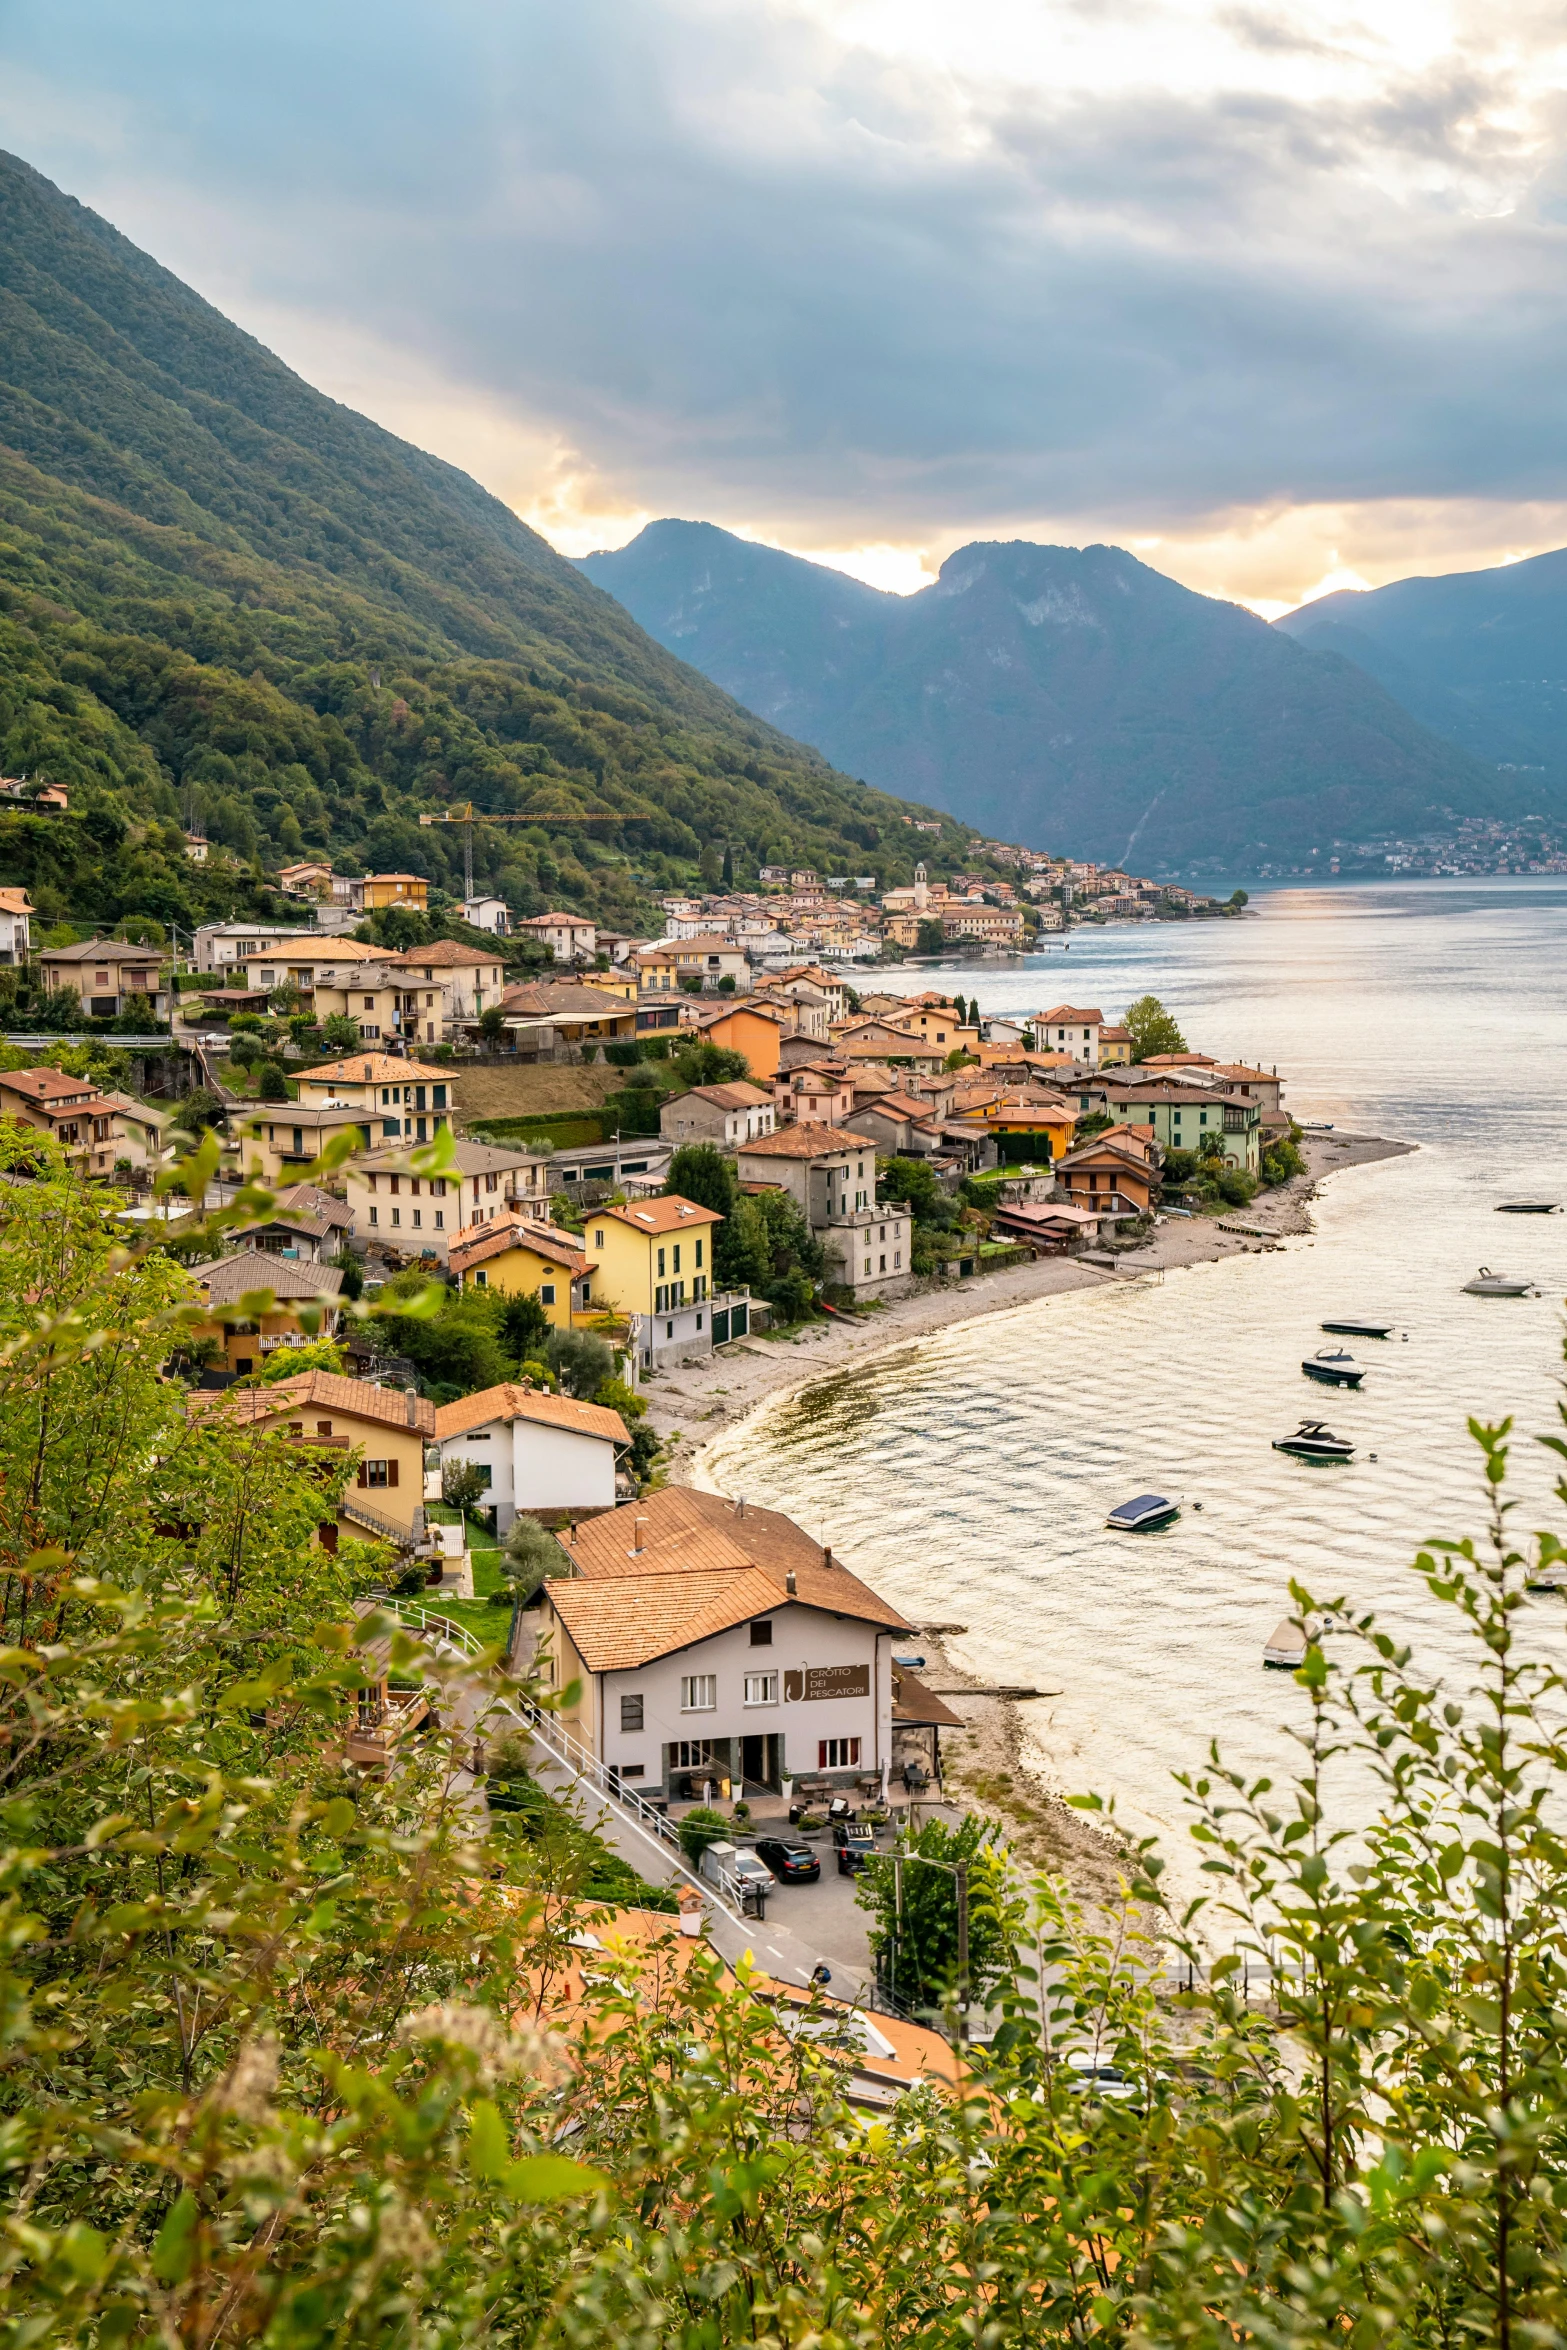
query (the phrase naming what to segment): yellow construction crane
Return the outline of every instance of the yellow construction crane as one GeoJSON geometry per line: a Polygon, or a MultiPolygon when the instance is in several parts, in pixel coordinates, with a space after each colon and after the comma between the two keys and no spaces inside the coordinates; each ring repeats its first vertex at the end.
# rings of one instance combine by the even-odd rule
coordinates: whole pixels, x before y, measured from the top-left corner
{"type": "Polygon", "coordinates": [[[437,813],[421,813],[418,820],[421,827],[457,824],[464,826],[464,895],[468,900],[474,896],[473,865],[473,829],[475,822],[490,824],[540,824],[564,826],[579,823],[589,824],[634,821],[634,817],[623,811],[596,812],[575,810],[539,811],[494,814],[476,810],[472,803],[462,803],[437,813]]]}

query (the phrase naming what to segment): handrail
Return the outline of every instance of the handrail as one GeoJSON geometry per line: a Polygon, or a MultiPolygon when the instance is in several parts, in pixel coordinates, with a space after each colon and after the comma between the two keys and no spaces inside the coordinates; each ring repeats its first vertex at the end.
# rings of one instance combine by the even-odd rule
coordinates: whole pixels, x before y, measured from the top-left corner
{"type": "MultiPolygon", "coordinates": [[[[606,1766],[550,1714],[525,1697],[501,1700],[501,1709],[512,1714],[554,1751],[557,1760],[578,1780],[586,1783],[660,1843],[670,1848],[670,1857],[682,1875],[708,1897],[713,1897],[738,1922],[744,1922],[743,1888],[724,1871],[717,1886],[691,1869],[676,1831],[662,1813],[611,1775],[606,1766]]],[[[468,1657],[478,1657],[483,1646],[470,1632],[419,1603],[399,1601],[397,1611],[417,1629],[433,1632],[436,1638],[468,1657]]]]}

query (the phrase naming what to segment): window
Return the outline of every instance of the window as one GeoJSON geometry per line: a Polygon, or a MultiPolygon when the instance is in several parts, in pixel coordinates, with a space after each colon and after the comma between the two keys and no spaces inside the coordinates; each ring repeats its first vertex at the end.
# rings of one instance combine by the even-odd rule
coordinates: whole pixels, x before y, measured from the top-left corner
{"type": "Polygon", "coordinates": [[[680,1244],[675,1244],[673,1250],[673,1272],[679,1275],[681,1268],[681,1251],[680,1244]]]}
{"type": "Polygon", "coordinates": [[[412,1216],[413,1229],[422,1229],[422,1212],[418,1209],[414,1209],[412,1216]]]}
{"type": "Polygon", "coordinates": [[[367,1011],[373,1011],[376,1007],[376,1000],[374,995],[366,995],[363,999],[363,1008],[367,1011]]]}
{"type": "Polygon", "coordinates": [[[556,1303],[556,1284],[548,1283],[540,1286],[539,1297],[542,1305],[551,1306],[556,1303]]]}
{"type": "Polygon", "coordinates": [[[475,1469],[480,1479],[482,1490],[489,1490],[492,1482],[492,1469],[490,1464],[471,1462],[466,1465],[475,1469]]]}
{"type": "Polygon", "coordinates": [[[699,1237],[695,1243],[695,1263],[698,1270],[703,1266],[703,1242],[699,1237]]]}
{"type": "Polygon", "coordinates": [[[362,1463],[359,1480],[362,1486],[381,1488],[386,1488],[396,1483],[396,1462],[385,1459],[367,1459],[362,1463]]]}
{"type": "Polygon", "coordinates": [[[644,1697],[640,1694],[620,1696],[620,1727],[622,1731],[641,1731],[644,1726],[644,1697]]]}
{"type": "Polygon", "coordinates": [[[378,1224],[378,1208],[372,1204],[369,1209],[369,1224],[373,1227],[378,1224]]]}
{"type": "Polygon", "coordinates": [[[436,1210],[434,1218],[434,1226],[437,1231],[444,1231],[444,1212],[440,1210],[436,1210]]]}
{"type": "Polygon", "coordinates": [[[661,1247],[657,1252],[657,1263],[656,1267],[657,1275],[662,1279],[666,1270],[666,1251],[661,1247]]]}
{"type": "Polygon", "coordinates": [[[603,1229],[595,1230],[594,1243],[595,1248],[602,1250],[605,1245],[605,1234],[603,1229]]]}
{"type": "Polygon", "coordinates": [[[749,1629],[751,1646],[772,1646],[773,1624],[771,1619],[756,1619],[751,1622],[749,1629]]]}
{"type": "Polygon", "coordinates": [[[444,1198],[446,1194],[447,1184],[445,1178],[437,1178],[432,1181],[431,1188],[433,1197],[444,1198]]]}
{"type": "Polygon", "coordinates": [[[475,1274],[476,1285],[481,1288],[488,1287],[487,1276],[485,1271],[481,1269],[475,1274]]]}
{"type": "Polygon", "coordinates": [[[708,1740],[673,1741],[670,1751],[672,1767],[679,1769],[693,1769],[711,1765],[713,1758],[712,1742],[708,1740]]]}
{"type": "Polygon", "coordinates": [[[400,1226],[400,1209],[395,1207],[391,1210],[391,1222],[394,1227],[400,1226]]]}
{"type": "Polygon", "coordinates": [[[744,1704],[748,1707],[777,1705],[778,1700],[778,1687],[779,1677],[776,1671],[745,1675],[744,1680],[744,1704]]]}
{"type": "Polygon", "coordinates": [[[861,1739],[857,1737],[841,1737],[818,1740],[818,1769],[858,1767],[861,1756],[861,1739]]]}
{"type": "Polygon", "coordinates": [[[493,1173],[488,1173],[485,1178],[485,1189],[487,1193],[494,1193],[497,1188],[497,1176],[493,1173]]]}
{"type": "Polygon", "coordinates": [[[400,1188],[400,1177],[394,1174],[389,1179],[391,1192],[394,1196],[398,1195],[400,1188]]]}
{"type": "Polygon", "coordinates": [[[716,1674],[682,1676],[680,1684],[680,1711],[685,1712],[716,1710],[716,1674]]]}

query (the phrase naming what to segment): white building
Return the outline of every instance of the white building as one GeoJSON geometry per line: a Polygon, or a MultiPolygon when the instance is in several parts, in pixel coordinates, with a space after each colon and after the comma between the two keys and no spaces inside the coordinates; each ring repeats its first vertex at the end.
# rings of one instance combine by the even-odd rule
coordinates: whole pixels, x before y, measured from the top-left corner
{"type": "Polygon", "coordinates": [[[512,927],[511,910],[503,899],[479,896],[462,901],[463,918],[474,928],[500,936],[509,935],[512,927]]]}
{"type": "Polygon", "coordinates": [[[912,1218],[905,1208],[876,1202],[876,1152],[874,1143],[855,1132],[800,1119],[766,1136],[737,1146],[737,1169],[742,1184],[772,1185],[787,1191],[808,1220],[828,1259],[829,1279],[853,1293],[855,1299],[902,1295],[912,1276],[912,1218]]]}
{"type": "Polygon", "coordinates": [[[514,927],[517,935],[533,938],[550,947],[553,958],[560,961],[589,960],[596,954],[596,926],[590,921],[567,912],[553,911],[546,914],[517,922],[514,927]]]}
{"type": "Polygon", "coordinates": [[[30,951],[30,920],[34,910],[23,887],[0,888],[0,964],[12,965],[26,962],[30,951]]]}
{"type": "Polygon", "coordinates": [[[231,921],[202,925],[194,931],[194,948],[197,971],[208,973],[230,970],[256,957],[275,956],[287,957],[291,950],[307,951],[320,945],[319,934],[300,928],[231,921]]]}
{"type": "Polygon", "coordinates": [[[472,1395],[436,1410],[436,1430],[443,1466],[451,1459],[476,1465],[486,1475],[485,1503],[497,1533],[506,1535],[520,1513],[592,1513],[614,1510],[617,1460],[631,1439],[622,1418],[610,1409],[510,1382],[472,1395]]]}
{"type": "Polygon", "coordinates": [[[772,1095],[747,1080],[696,1087],[666,1100],[660,1108],[661,1136],[674,1143],[711,1142],[724,1149],[735,1149],[751,1139],[774,1132],[776,1109],[772,1095]]]}
{"type": "Polygon", "coordinates": [[[536,1653],[557,1690],[577,1681],[580,1692],[563,1723],[624,1782],[680,1801],[709,1779],[738,1797],[744,1787],[775,1790],[804,1775],[844,1786],[885,1778],[893,1762],[893,1644],[910,1633],[905,1619],[787,1518],[715,1495],[672,1486],[592,1520],[563,1545],[570,1571],[543,1586],[536,1653]]]}
{"type": "Polygon", "coordinates": [[[1070,1052],[1076,1061],[1092,1069],[1099,1065],[1101,1032],[1105,1024],[1102,1009],[1059,1005],[1035,1015],[1033,1025],[1037,1052],[1043,1053],[1070,1052]]]}
{"type": "Polygon", "coordinates": [[[353,1238],[363,1249],[372,1239],[406,1253],[430,1255],[446,1263],[452,1236],[518,1211],[546,1219],[551,1192],[549,1154],[495,1146],[464,1138],[453,1142],[448,1174],[433,1177],[414,1172],[408,1147],[396,1143],[350,1160],[344,1171],[353,1238]]]}

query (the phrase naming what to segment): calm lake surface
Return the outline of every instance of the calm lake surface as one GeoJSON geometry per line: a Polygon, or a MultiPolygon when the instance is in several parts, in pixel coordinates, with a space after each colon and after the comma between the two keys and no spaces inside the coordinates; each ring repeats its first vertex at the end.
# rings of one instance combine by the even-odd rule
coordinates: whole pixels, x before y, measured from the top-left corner
{"type": "MultiPolygon", "coordinates": [[[[1171,1771],[1200,1763],[1213,1736],[1242,1767],[1287,1768],[1303,1701],[1289,1677],[1261,1669],[1261,1646],[1287,1606],[1288,1577],[1377,1612],[1452,1677],[1458,1660],[1441,1611],[1407,1567],[1420,1541],[1483,1531],[1482,1495],[1465,1416],[1517,1416],[1518,1527],[1563,1526],[1549,1457],[1529,1438],[1555,1428],[1567,1275],[1567,1218],[1499,1217],[1500,1198],[1567,1198],[1566,882],[1504,880],[1272,891],[1245,921],[1104,930],[1025,964],[954,971],[951,982],[997,1013],[1068,1001],[1116,1012],[1150,989],[1172,1007],[1194,1048],[1279,1066],[1293,1113],[1419,1144],[1415,1154],[1333,1177],[1318,1199],[1315,1235],[1284,1250],[1026,1305],[898,1348],[876,1364],[777,1400],[714,1447],[709,1472],[723,1489],[792,1513],[919,1621],[964,1623],[952,1653],[976,1671],[1063,1693],[1025,1708],[1059,1784],[1114,1794],[1127,1823],[1179,1836],[1184,1816],[1171,1771]],[[1359,1394],[1317,1388],[1299,1370],[1332,1312],[1389,1315],[1408,1336],[1353,1345],[1369,1374],[1359,1394]],[[1128,1538],[1105,1531],[1106,1510],[1145,1488],[1200,1501],[1166,1534],[1128,1538]],[[1307,1412],[1357,1441],[1359,1459],[1345,1467],[1301,1465],[1270,1449],[1307,1412]],[[1481,1263],[1538,1279],[1540,1299],[1478,1301],[1459,1292],[1481,1263]]],[[[1560,1645],[1562,1601],[1541,1601],[1540,1638],[1560,1645]]]]}

